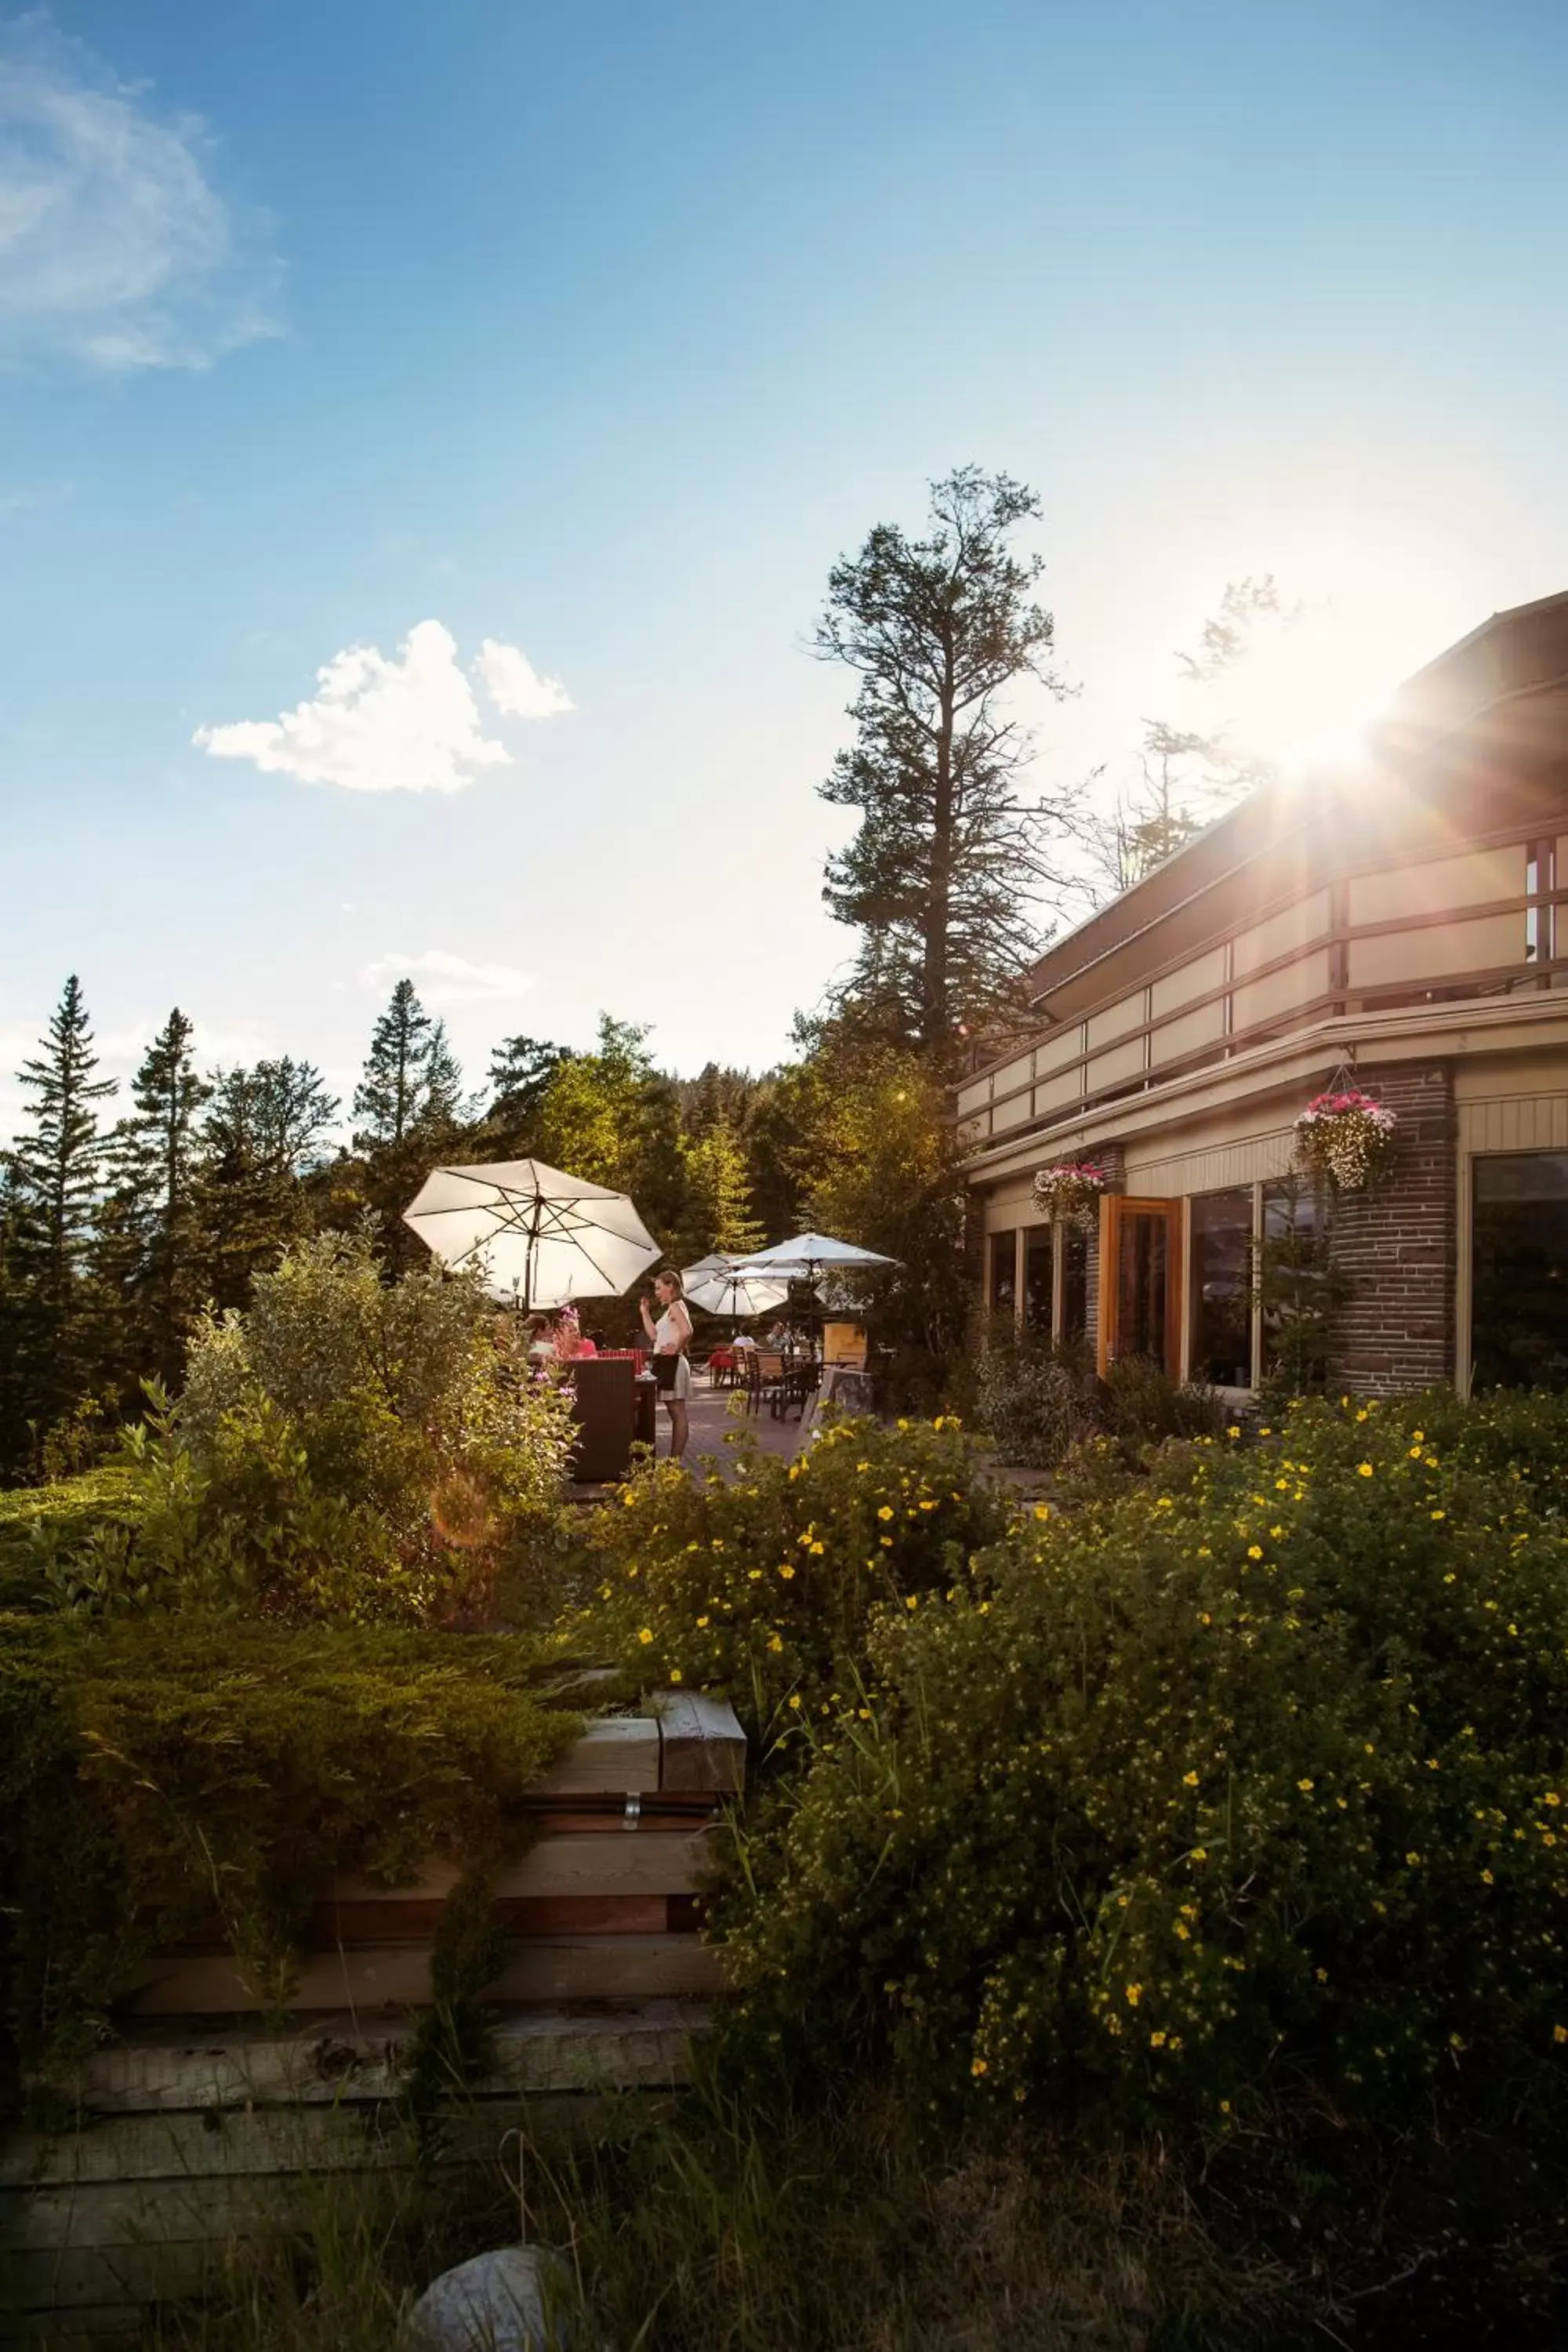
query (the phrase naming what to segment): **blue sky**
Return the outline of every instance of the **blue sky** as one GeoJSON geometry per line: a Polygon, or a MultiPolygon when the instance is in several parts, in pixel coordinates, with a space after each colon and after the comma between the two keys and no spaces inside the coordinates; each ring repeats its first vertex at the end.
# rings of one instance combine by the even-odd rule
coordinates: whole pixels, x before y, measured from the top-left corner
{"type": "Polygon", "coordinates": [[[1329,616],[1321,715],[1370,698],[1493,608],[1567,585],[1565,12],[1543,0],[1321,0],[1312,7],[1149,0],[794,0],[787,9],[643,0],[89,0],[25,16],[0,4],[0,1074],[15,1067],[75,967],[116,1068],[178,1001],[216,1059],[303,1052],[347,1089],[390,978],[411,969],[478,1079],[492,1039],[517,1029],[585,1043],[598,1006],[649,1022],[667,1062],[771,1061],[850,944],[819,908],[820,862],[845,823],[814,791],[844,732],[845,683],[803,651],[829,564],[879,518],[920,521],[925,479],[971,457],[1034,483],[1070,703],[1033,710],[1048,781],[1120,770],[1144,712],[1179,709],[1171,664],[1231,576],[1269,569],[1329,616]]]}

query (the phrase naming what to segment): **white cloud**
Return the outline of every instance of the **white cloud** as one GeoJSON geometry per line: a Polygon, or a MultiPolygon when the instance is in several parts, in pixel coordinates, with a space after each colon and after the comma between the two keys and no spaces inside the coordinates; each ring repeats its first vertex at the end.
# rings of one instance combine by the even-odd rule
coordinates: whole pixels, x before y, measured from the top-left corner
{"type": "MultiPolygon", "coordinates": [[[[511,764],[505,746],[485,736],[473,687],[458,663],[456,640],[439,620],[426,619],[414,627],[395,658],[372,646],[341,651],[318,672],[319,695],[276,719],[201,727],[192,741],[215,757],[248,760],[262,770],[353,791],[458,792],[472,782],[486,769],[511,764]]],[[[569,705],[554,682],[539,680],[520,650],[486,640],[479,660],[504,656],[506,675],[525,674],[537,697],[561,697],[530,712],[495,698],[501,709],[535,717],[569,705]]]]}
{"type": "Polygon", "coordinates": [[[366,987],[381,992],[390,990],[401,978],[412,979],[424,1003],[438,1007],[473,1003],[497,1003],[514,999],[533,987],[532,977],[503,963],[475,961],[441,950],[429,950],[415,955],[394,953],[381,957],[364,969],[360,977],[366,987]]]}
{"type": "Polygon", "coordinates": [[[574,709],[571,699],[559,679],[542,677],[519,648],[487,638],[482,641],[474,667],[481,678],[489,699],[502,714],[531,719],[546,718],[574,709]]]}
{"type": "Polygon", "coordinates": [[[40,15],[0,24],[0,359],[25,364],[59,357],[113,373],[149,367],[202,367],[237,346],[278,333],[279,264],[258,243],[261,224],[243,221],[211,184],[212,142],[198,118],[154,113],[144,89],[123,84],[81,44],[58,34],[40,15]]]}

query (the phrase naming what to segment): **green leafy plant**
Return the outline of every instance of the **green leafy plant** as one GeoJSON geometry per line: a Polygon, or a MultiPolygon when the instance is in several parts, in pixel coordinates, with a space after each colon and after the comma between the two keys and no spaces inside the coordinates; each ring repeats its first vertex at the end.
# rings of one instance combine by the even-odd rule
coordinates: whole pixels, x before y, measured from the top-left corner
{"type": "Polygon", "coordinates": [[[476,1872],[529,1842],[522,1798],[578,1727],[550,1703],[552,1679],[536,1643],[513,1637],[453,1637],[397,1630],[292,1629],[187,1618],[94,1623],[33,1617],[6,1622],[0,1646],[0,1877],[8,1892],[0,1927],[0,1995],[13,2049],[34,2064],[99,2032],[146,1954],[215,1925],[268,2000],[287,2006],[296,1950],[312,1903],[336,1871],[403,1883],[434,1854],[476,1872]]]}
{"type": "Polygon", "coordinates": [[[1148,1483],[1070,1511],[1028,1513],[950,1590],[872,1613],[868,1687],[809,1727],[810,1761],[741,1842],[718,1921],[748,2023],[824,2064],[879,2049],[919,2095],[1098,2112],[1132,2126],[1161,2116],[1219,2136],[1276,2097],[1324,2102],[1344,2117],[1409,2117],[1430,2095],[1562,2115],[1568,2024],[1568,1528],[1557,1512],[1557,1469],[1533,1484],[1517,1456],[1562,1456],[1568,1416],[1558,1400],[1531,1409],[1446,1406],[1454,1450],[1424,1405],[1301,1404],[1253,1446],[1233,1435],[1169,1447],[1148,1483]]]}
{"type": "Polygon", "coordinates": [[[792,1464],[745,1450],[733,1475],[694,1480],[672,1465],[649,1465],[591,1520],[585,1535],[597,1578],[588,1602],[563,1628],[570,1642],[604,1651],[652,1683],[725,1690],[752,1735],[770,1745],[851,1680],[862,1662],[868,1612],[879,1601],[901,1607],[963,1575],[971,1552],[1000,1533],[1003,1507],[976,1476],[973,1449],[956,1421],[943,1415],[930,1423],[901,1422],[892,1429],[857,1417],[829,1423],[792,1464]]]}
{"type": "Polygon", "coordinates": [[[441,1622],[482,1610],[510,1555],[550,1527],[574,1434],[569,1399],[529,1373],[475,1285],[431,1270],[384,1283],[364,1232],[303,1242],[257,1283],[251,1308],[203,1320],[192,1348],[185,1391],[175,1405],[152,1387],[146,1423],[126,1432],[121,1459],[134,1506],[77,1538],[68,1530],[39,1535],[37,1566],[41,1584],[63,1605],[82,1610],[221,1606],[261,1616],[345,1622],[441,1622]]]}

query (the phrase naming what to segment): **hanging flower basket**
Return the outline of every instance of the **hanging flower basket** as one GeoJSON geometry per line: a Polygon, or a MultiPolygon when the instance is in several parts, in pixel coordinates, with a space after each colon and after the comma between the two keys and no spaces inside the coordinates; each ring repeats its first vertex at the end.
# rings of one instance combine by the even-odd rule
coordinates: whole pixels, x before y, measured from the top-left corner
{"type": "Polygon", "coordinates": [[[1033,1197],[1036,1207],[1054,1222],[1092,1225],[1098,1215],[1098,1202],[1107,1185],[1105,1171],[1094,1163],[1063,1162],[1039,1170],[1034,1179],[1033,1197]]]}
{"type": "Polygon", "coordinates": [[[1357,1088],[1328,1090],[1315,1097],[1293,1123],[1297,1164],[1311,1178],[1341,1192],[1358,1192],[1376,1183],[1388,1171],[1392,1161],[1398,1115],[1357,1088]]]}

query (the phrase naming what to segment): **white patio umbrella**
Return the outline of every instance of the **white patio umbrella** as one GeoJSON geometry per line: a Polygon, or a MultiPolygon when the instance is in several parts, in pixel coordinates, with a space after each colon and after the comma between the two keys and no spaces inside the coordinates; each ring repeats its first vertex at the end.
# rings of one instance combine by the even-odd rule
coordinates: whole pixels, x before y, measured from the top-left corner
{"type": "Polygon", "coordinates": [[[436,1255],[453,1267],[478,1266],[489,1296],[515,1301],[522,1310],[560,1307],[576,1299],[619,1296],[662,1255],[628,1196],[531,1160],[507,1163],[436,1168],[404,1213],[405,1221],[436,1255]]]}
{"type": "Polygon", "coordinates": [[[810,1232],[782,1241],[737,1263],[734,1271],[742,1276],[781,1277],[802,1281],[813,1286],[814,1297],[821,1296],[819,1286],[822,1276],[897,1265],[900,1261],[830,1236],[810,1232]]]}
{"type": "Polygon", "coordinates": [[[715,1255],[683,1271],[683,1287],[686,1299],[706,1310],[739,1320],[778,1309],[787,1301],[789,1287],[788,1278],[748,1276],[737,1270],[734,1261],[715,1255]]]}
{"type": "Polygon", "coordinates": [[[819,1233],[806,1233],[785,1240],[736,1262],[735,1271],[745,1276],[779,1276],[814,1281],[825,1271],[864,1269],[896,1265],[900,1261],[819,1233]]]}

